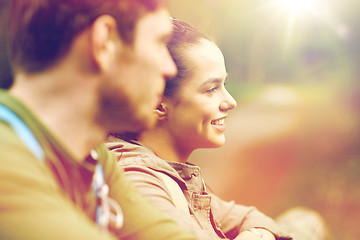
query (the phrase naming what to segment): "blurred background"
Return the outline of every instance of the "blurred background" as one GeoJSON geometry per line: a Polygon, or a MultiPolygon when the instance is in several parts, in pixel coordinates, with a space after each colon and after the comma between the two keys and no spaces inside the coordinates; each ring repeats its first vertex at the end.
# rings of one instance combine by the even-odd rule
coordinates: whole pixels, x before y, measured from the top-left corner
{"type": "MultiPolygon", "coordinates": [[[[227,142],[222,148],[198,150],[191,157],[191,162],[201,166],[205,180],[211,189],[224,199],[248,205],[254,205],[269,216],[275,217],[288,208],[301,205],[315,209],[322,214],[329,226],[334,240],[360,240],[360,186],[360,1],[356,0],[170,0],[170,13],[176,18],[186,21],[208,35],[217,42],[224,54],[229,75],[227,88],[239,104],[227,120],[227,142]]],[[[8,7],[10,0],[0,0],[0,86],[6,89],[11,83],[11,71],[8,63],[6,37],[8,7]]]]}

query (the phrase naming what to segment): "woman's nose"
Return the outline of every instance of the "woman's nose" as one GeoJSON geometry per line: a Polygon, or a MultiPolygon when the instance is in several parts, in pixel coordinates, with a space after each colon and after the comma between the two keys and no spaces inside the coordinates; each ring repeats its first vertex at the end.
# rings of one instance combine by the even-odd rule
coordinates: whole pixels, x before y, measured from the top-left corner
{"type": "Polygon", "coordinates": [[[224,100],[223,101],[220,106],[220,109],[223,111],[232,110],[232,109],[236,108],[237,104],[236,100],[231,96],[229,92],[226,91],[224,100]]]}

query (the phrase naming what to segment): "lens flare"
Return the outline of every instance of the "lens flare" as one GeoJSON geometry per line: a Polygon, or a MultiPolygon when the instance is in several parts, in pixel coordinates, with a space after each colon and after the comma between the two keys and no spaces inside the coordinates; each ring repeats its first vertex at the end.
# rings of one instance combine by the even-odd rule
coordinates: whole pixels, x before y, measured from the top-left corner
{"type": "Polygon", "coordinates": [[[278,3],[286,8],[291,14],[295,14],[299,12],[308,12],[313,10],[314,4],[312,0],[278,0],[278,3]]]}

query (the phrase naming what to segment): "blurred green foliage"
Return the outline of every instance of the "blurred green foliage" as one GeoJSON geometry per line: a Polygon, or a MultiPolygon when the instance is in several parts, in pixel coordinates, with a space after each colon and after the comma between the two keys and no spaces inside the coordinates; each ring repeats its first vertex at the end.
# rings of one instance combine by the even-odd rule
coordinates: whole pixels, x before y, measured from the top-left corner
{"type": "Polygon", "coordinates": [[[232,89],[230,89],[235,96],[240,96],[245,89],[264,85],[268,83],[281,83],[299,85],[309,84],[310,86],[319,84],[340,85],[346,87],[354,83],[356,76],[356,66],[359,60],[359,48],[358,44],[360,37],[358,32],[360,6],[357,0],[317,0],[319,12],[315,13],[306,12],[297,16],[291,21],[289,13],[279,5],[270,4],[276,0],[253,0],[249,1],[224,0],[220,1],[214,0],[201,0],[197,1],[185,0],[171,1],[171,11],[174,16],[189,22],[204,32],[212,36],[223,51],[226,59],[232,89]]]}

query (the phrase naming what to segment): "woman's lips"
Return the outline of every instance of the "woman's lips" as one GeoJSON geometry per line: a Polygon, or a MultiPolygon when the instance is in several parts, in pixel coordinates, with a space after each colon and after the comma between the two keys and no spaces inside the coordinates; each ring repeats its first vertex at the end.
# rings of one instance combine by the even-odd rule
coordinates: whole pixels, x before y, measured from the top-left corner
{"type": "Polygon", "coordinates": [[[220,131],[225,131],[226,128],[225,123],[225,121],[224,123],[226,117],[221,118],[217,119],[211,121],[211,124],[212,126],[220,131]]]}
{"type": "Polygon", "coordinates": [[[224,123],[225,118],[221,118],[221,119],[212,120],[211,123],[213,125],[223,125],[224,123]]]}

